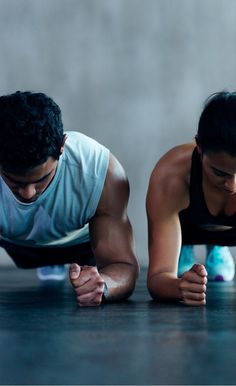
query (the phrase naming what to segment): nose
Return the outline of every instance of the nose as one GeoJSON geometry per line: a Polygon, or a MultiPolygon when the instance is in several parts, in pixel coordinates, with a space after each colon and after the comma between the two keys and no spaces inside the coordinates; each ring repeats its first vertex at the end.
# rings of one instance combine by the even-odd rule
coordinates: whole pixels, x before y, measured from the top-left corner
{"type": "Polygon", "coordinates": [[[29,185],[22,187],[19,188],[18,192],[20,196],[24,199],[28,200],[35,196],[36,192],[35,186],[33,184],[29,184],[29,185]]]}
{"type": "Polygon", "coordinates": [[[224,184],[224,185],[227,190],[234,191],[236,190],[236,176],[232,176],[232,177],[226,180],[224,184]]]}

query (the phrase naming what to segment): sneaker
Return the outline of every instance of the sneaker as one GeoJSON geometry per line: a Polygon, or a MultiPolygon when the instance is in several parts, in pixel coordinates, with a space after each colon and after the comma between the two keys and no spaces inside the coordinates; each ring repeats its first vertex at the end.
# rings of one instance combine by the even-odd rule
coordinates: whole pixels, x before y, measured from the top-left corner
{"type": "Polygon", "coordinates": [[[64,265],[55,265],[53,266],[46,266],[37,268],[37,275],[39,279],[43,281],[50,280],[54,280],[61,281],[65,279],[66,273],[66,269],[64,265]]]}
{"type": "Polygon", "coordinates": [[[196,260],[193,249],[193,245],[185,245],[183,246],[182,246],[179,259],[178,268],[178,277],[179,277],[183,276],[184,272],[185,272],[191,269],[192,267],[196,262],[196,260]]]}
{"type": "Polygon", "coordinates": [[[235,265],[234,260],[228,247],[214,246],[207,246],[208,253],[207,254],[206,262],[205,266],[208,273],[208,280],[221,281],[229,281],[233,280],[235,273],[235,265]]]}

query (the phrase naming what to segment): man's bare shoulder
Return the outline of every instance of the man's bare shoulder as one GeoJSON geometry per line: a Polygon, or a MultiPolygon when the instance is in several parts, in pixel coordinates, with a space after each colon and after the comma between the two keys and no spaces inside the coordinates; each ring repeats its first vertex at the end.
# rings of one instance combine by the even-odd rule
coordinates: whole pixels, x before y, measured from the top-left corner
{"type": "Polygon", "coordinates": [[[102,193],[96,212],[96,214],[102,215],[107,214],[115,216],[117,215],[120,216],[125,212],[127,204],[129,197],[129,183],[124,169],[120,163],[112,153],[110,153],[109,163],[105,181],[102,193]]]}
{"type": "Polygon", "coordinates": [[[191,143],[180,145],[173,148],[163,155],[154,168],[150,177],[149,190],[153,191],[157,199],[160,198],[161,201],[164,197],[168,201],[168,197],[174,204],[175,198],[178,203],[180,209],[182,209],[188,205],[189,193],[189,182],[190,178],[191,164],[192,154],[195,147],[195,142],[191,143]]]}

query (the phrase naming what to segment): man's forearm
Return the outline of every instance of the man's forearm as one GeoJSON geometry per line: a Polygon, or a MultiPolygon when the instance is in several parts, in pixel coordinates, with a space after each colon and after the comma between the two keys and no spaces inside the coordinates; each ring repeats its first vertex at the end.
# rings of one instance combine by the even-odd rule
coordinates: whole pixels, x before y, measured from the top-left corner
{"type": "Polygon", "coordinates": [[[161,273],[153,275],[148,279],[148,289],[150,294],[153,298],[154,299],[181,299],[181,293],[179,287],[180,279],[176,278],[177,277],[173,274],[169,273],[164,272],[166,273],[161,273]]]}
{"type": "Polygon", "coordinates": [[[139,269],[137,264],[122,263],[114,263],[106,266],[99,270],[99,272],[106,284],[108,289],[108,296],[107,300],[109,301],[116,300],[120,300],[128,298],[132,293],[135,287],[135,283],[138,276],[139,269]]]}

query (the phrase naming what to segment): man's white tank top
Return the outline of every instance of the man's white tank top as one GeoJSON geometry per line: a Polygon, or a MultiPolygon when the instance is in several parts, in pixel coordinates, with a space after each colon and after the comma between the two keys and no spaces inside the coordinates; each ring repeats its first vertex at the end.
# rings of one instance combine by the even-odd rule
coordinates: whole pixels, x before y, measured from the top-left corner
{"type": "Polygon", "coordinates": [[[94,140],[81,133],[71,131],[66,133],[68,137],[65,144],[64,152],[60,157],[55,175],[51,183],[35,202],[27,204],[19,201],[11,191],[0,176],[0,238],[16,244],[27,246],[44,247],[52,246],[63,247],[77,244],[89,241],[89,237],[88,222],[95,214],[103,189],[109,162],[109,150],[94,140]]]}

